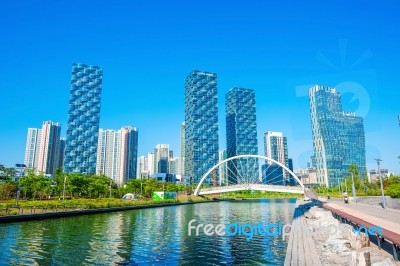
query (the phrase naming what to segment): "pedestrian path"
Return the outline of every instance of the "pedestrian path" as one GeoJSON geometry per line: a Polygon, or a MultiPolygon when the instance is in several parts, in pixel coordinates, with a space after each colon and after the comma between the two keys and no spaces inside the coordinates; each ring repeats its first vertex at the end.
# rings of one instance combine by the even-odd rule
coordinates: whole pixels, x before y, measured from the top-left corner
{"type": "Polygon", "coordinates": [[[314,204],[311,202],[306,202],[298,200],[296,204],[291,230],[290,236],[289,238],[285,261],[285,265],[313,265],[320,266],[321,264],[312,236],[308,228],[305,220],[304,213],[308,206],[314,204]]]}

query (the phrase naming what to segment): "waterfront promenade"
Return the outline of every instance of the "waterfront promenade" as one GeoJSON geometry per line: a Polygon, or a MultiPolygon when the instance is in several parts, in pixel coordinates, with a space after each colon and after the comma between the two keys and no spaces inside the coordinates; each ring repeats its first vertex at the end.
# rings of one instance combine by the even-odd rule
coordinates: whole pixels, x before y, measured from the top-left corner
{"type": "MultiPolygon", "coordinates": [[[[324,249],[332,243],[324,242],[331,237],[327,236],[321,243],[321,238],[317,240],[310,232],[308,227],[322,217],[321,212],[315,209],[309,214],[309,210],[313,205],[317,204],[334,215],[330,218],[323,218],[322,222],[332,223],[335,218],[340,222],[347,225],[349,229],[354,228],[358,229],[362,226],[368,228],[371,226],[378,226],[382,227],[383,237],[371,236],[369,238],[371,242],[375,243],[378,247],[372,249],[382,249],[381,256],[388,256],[392,255],[394,260],[398,262],[398,258],[400,238],[400,211],[392,209],[384,209],[380,207],[354,203],[346,204],[339,199],[327,200],[309,202],[298,200],[296,204],[291,231],[286,254],[285,265],[321,265],[322,261],[329,261],[336,265],[340,265],[340,260],[335,261],[333,253],[329,255],[329,259],[324,257],[324,249]],[[318,219],[314,216],[315,211],[319,212],[318,219]]],[[[344,242],[352,243],[352,250],[358,255],[362,250],[353,246],[355,238],[346,234],[342,236],[336,236],[338,240],[338,247],[344,242]]],[[[375,261],[378,259],[379,253],[375,251],[371,251],[375,261]]],[[[350,252],[350,249],[344,248],[345,252],[350,252]]]]}
{"type": "Polygon", "coordinates": [[[338,199],[331,200],[322,202],[322,206],[326,209],[330,210],[334,215],[337,218],[343,222],[348,223],[358,228],[362,226],[368,228],[372,226],[378,226],[382,228],[383,236],[370,236],[371,241],[375,239],[380,249],[385,240],[390,242],[391,250],[386,250],[392,253],[394,260],[399,261],[400,241],[400,211],[393,209],[384,209],[380,207],[361,204],[353,202],[346,204],[342,201],[338,199]]]}
{"type": "Polygon", "coordinates": [[[349,204],[345,204],[342,200],[335,199],[333,200],[325,201],[323,204],[324,207],[331,210],[336,210],[356,217],[364,220],[372,224],[378,225],[399,235],[400,235],[400,210],[390,209],[384,209],[380,207],[362,204],[351,202],[349,204]]]}

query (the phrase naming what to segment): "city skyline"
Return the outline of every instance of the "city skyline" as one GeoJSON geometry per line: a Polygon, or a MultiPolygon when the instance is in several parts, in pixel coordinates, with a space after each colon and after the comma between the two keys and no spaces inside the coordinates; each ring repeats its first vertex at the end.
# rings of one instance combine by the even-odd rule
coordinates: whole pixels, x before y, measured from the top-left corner
{"type": "MultiPolygon", "coordinates": [[[[180,137],[179,135],[180,141],[181,143],[179,143],[180,149],[181,151],[185,149],[182,147],[182,140],[184,143],[184,139],[182,137],[182,132],[184,138],[184,131],[185,125],[184,127],[185,122],[182,122],[180,126],[180,137]]],[[[74,62],[73,67],[76,65],[79,65],[87,67],[92,67],[94,66],[90,66],[83,64],[75,64],[74,62]]],[[[229,95],[229,92],[233,92],[231,91],[234,89],[244,90],[236,87],[235,88],[231,89],[226,95],[229,95]]],[[[225,103],[227,104],[228,103],[227,99],[225,99],[225,103]]],[[[220,105],[224,105],[221,102],[217,104],[220,105]]],[[[203,71],[199,71],[195,70],[194,72],[201,72],[203,71]]],[[[354,116],[355,114],[350,112],[350,114],[354,116]]],[[[262,155],[262,152],[258,152],[258,154],[262,155]]],[[[302,165],[297,168],[305,167],[302,165]]],[[[98,68],[101,69],[101,67],[97,67],[97,66],[94,68],[98,68]]],[[[219,149],[219,151],[223,151],[223,149],[219,149]]],[[[138,159],[140,154],[136,154],[138,155],[137,157],[138,159]]],[[[39,168],[37,164],[35,168],[39,168]]],[[[99,131],[104,130],[100,128],[99,131]]],[[[29,137],[29,130],[28,132],[28,139],[29,137]]],[[[26,154],[25,156],[25,163],[26,161],[26,154]]],[[[40,131],[41,131],[41,129],[37,129],[40,131]]],[[[373,167],[369,169],[374,169],[373,167]]],[[[56,124],[59,126],[59,123],[56,124]]],[[[202,73],[206,73],[208,72],[204,72],[202,73]]],[[[315,86],[319,86],[321,85],[317,85],[315,86]]],[[[25,153],[27,152],[25,149],[25,153]]],[[[137,165],[135,164],[136,166],[134,167],[137,167],[137,165]]],[[[134,171],[135,173],[138,171],[134,171]]],[[[312,88],[313,87],[309,88],[312,89],[312,88]]],[[[220,134],[219,132],[218,136],[220,134]]],[[[262,140],[265,141],[265,139],[262,140]]],[[[331,88],[334,89],[336,88],[331,88]]],[[[97,161],[97,156],[96,159],[97,161]]],[[[165,171],[160,171],[163,172],[165,171]]],[[[323,87],[322,85],[321,87],[323,87]]],[[[250,91],[252,91],[251,89],[250,91]]],[[[30,127],[29,129],[31,129],[30,127]]],[[[61,138],[63,138],[62,136],[61,138]]],[[[168,143],[167,145],[169,145],[168,143]]],[[[98,172],[97,170],[96,172],[98,172]]],[[[169,172],[168,170],[167,172],[169,172]]],[[[192,72],[193,74],[193,71],[192,72]]],[[[254,94],[254,91],[253,92],[254,94]]],[[[71,110],[70,111],[71,113],[71,110]]],[[[40,135],[40,132],[39,133],[40,135]]],[[[285,138],[286,140],[286,137],[285,138]]]]}
{"type": "MultiPolygon", "coordinates": [[[[307,3],[301,6],[281,2],[273,6],[260,1],[250,5],[213,3],[213,11],[198,3],[190,8],[186,5],[172,7],[162,2],[155,3],[167,13],[153,10],[154,1],[136,6],[127,2],[123,5],[97,5],[95,9],[89,4],[82,4],[79,10],[69,7],[59,14],[60,3],[38,3],[28,2],[23,5],[9,2],[2,10],[1,23],[9,26],[4,29],[8,41],[0,44],[3,61],[0,66],[3,74],[0,85],[5,100],[1,107],[0,150],[0,163],[9,166],[22,162],[25,147],[26,129],[47,120],[61,122],[63,137],[67,126],[68,94],[71,62],[80,62],[102,66],[104,73],[103,93],[100,128],[117,128],[124,124],[136,125],[141,131],[139,155],[147,154],[157,143],[169,143],[172,150],[179,151],[179,125],[184,119],[184,78],[193,68],[218,73],[218,98],[222,99],[227,91],[234,86],[253,88],[257,96],[258,147],[262,147],[262,132],[269,130],[285,132],[295,168],[304,167],[312,153],[312,138],[307,93],[308,88],[316,84],[335,87],[342,92],[343,109],[354,112],[365,119],[367,169],[376,168],[375,158],[383,158],[382,167],[400,173],[398,136],[400,132],[397,118],[399,111],[397,104],[400,94],[395,88],[400,83],[397,64],[398,51],[395,44],[399,34],[394,19],[399,8],[389,3],[372,3],[361,11],[358,3],[325,4],[307,3]],[[324,14],[328,8],[335,17],[320,17],[318,25],[304,13],[311,9],[324,14]],[[103,22],[101,18],[112,12],[111,19],[103,22]],[[278,15],[281,9],[287,12],[285,18],[278,15]],[[74,20],[75,16],[85,17],[79,21],[74,20]],[[27,18],[28,23],[23,23],[21,18],[27,18]],[[294,21],[301,30],[293,27],[294,21]]],[[[224,104],[219,102],[219,150],[225,149],[224,104]]]]}

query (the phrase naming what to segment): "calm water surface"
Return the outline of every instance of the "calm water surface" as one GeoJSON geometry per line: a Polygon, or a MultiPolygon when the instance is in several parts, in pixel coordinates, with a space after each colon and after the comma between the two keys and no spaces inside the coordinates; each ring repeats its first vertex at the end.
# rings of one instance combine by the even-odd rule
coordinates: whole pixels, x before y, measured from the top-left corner
{"type": "Polygon", "coordinates": [[[196,219],[197,223],[226,224],[236,222],[254,224],[260,221],[264,223],[290,222],[295,208],[295,199],[284,199],[270,200],[249,200],[230,202],[218,202],[127,211],[53,219],[5,224],[0,224],[0,265],[155,265],[283,265],[287,244],[279,237],[258,236],[248,241],[242,236],[222,237],[217,235],[209,236],[202,234],[198,236],[188,236],[188,224],[190,220],[196,219]]]}

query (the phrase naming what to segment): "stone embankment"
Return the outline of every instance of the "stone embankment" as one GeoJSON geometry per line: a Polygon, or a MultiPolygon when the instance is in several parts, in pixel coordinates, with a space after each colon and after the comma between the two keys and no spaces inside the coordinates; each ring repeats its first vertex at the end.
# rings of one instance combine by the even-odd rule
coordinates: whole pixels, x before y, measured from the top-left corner
{"type": "Polygon", "coordinates": [[[363,234],[359,234],[357,231],[353,232],[353,227],[347,224],[343,224],[332,216],[331,212],[318,206],[314,206],[304,213],[307,226],[310,230],[319,256],[321,261],[322,265],[343,265],[356,266],[361,265],[384,266],[391,266],[400,265],[400,263],[393,260],[391,254],[379,249],[375,244],[371,243],[369,237],[363,234]]]}

